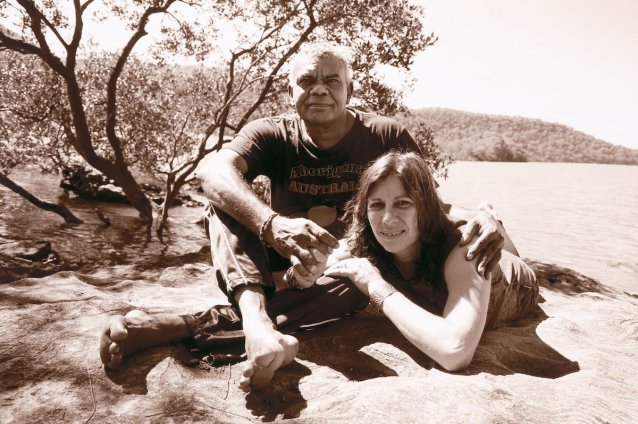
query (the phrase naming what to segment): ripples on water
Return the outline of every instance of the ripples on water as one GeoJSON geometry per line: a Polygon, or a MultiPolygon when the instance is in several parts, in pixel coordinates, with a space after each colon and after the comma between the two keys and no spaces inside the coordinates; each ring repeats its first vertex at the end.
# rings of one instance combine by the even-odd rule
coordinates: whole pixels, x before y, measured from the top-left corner
{"type": "Polygon", "coordinates": [[[63,189],[59,187],[60,177],[32,172],[20,171],[11,174],[11,178],[25,188],[45,200],[53,202],[61,201],[85,222],[79,225],[66,224],[62,218],[55,214],[37,208],[14,193],[0,186],[0,234],[51,241],[53,249],[59,253],[62,258],[71,259],[73,263],[92,264],[119,264],[132,263],[140,259],[146,259],[181,255],[197,251],[208,242],[201,226],[195,223],[201,216],[202,212],[201,208],[176,207],[171,210],[169,221],[170,227],[161,243],[155,236],[149,241],[146,236],[145,227],[138,218],[137,211],[128,205],[91,202],[75,198],[68,198],[63,189]],[[112,225],[106,228],[98,218],[94,210],[97,206],[111,221],[112,225]]]}
{"type": "Polygon", "coordinates": [[[638,294],[638,166],[586,164],[461,162],[451,165],[448,180],[440,182],[440,193],[447,202],[474,208],[482,201],[488,200],[500,213],[507,228],[522,256],[566,266],[599,280],[604,283],[631,293],[638,294]]]}

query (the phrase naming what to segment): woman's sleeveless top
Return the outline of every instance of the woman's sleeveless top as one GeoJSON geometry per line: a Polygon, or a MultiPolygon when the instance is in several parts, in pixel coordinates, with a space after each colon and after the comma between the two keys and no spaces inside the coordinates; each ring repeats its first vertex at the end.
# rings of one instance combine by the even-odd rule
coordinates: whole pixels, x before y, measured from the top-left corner
{"type": "Polygon", "coordinates": [[[445,242],[444,253],[440,264],[438,264],[441,270],[439,274],[438,281],[434,282],[431,278],[437,278],[426,275],[418,275],[414,278],[408,281],[402,278],[400,273],[396,269],[386,277],[393,286],[413,302],[433,314],[441,316],[443,312],[448,296],[448,292],[443,270],[444,264],[450,252],[459,242],[461,235],[460,230],[456,230],[446,238],[445,242]]]}

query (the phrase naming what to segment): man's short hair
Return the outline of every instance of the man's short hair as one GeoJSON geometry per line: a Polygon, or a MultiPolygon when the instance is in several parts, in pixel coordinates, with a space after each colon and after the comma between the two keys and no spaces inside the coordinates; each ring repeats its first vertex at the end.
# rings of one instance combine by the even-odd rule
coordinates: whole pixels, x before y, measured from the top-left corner
{"type": "Polygon", "coordinates": [[[298,52],[293,57],[289,63],[288,71],[289,81],[291,85],[297,83],[293,79],[293,71],[300,61],[317,60],[326,57],[333,57],[343,62],[346,69],[346,82],[350,83],[352,80],[351,58],[352,56],[351,51],[348,47],[328,42],[320,42],[316,43],[311,43],[302,45],[298,52]]]}

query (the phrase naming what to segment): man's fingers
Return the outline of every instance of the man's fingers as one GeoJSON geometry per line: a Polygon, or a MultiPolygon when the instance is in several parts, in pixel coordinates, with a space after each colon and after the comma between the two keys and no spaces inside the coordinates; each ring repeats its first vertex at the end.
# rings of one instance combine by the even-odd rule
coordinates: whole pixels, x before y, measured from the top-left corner
{"type": "MultiPolygon", "coordinates": [[[[458,245],[462,246],[468,243],[477,232],[480,227],[476,220],[472,219],[465,225],[462,234],[461,238],[458,245]]],[[[468,259],[470,259],[469,256],[469,251],[468,254],[468,259]]]]}
{"type": "Polygon", "coordinates": [[[310,270],[303,265],[298,257],[293,255],[290,259],[292,267],[294,268],[295,272],[296,273],[302,276],[307,276],[311,274],[310,270]]]}
{"type": "Polygon", "coordinates": [[[491,270],[489,267],[494,265],[494,259],[496,258],[497,263],[500,256],[500,250],[497,243],[490,243],[480,254],[477,269],[478,273],[484,276],[491,270]]]}
{"type": "Polygon", "coordinates": [[[323,244],[328,247],[333,249],[338,247],[339,244],[337,239],[331,234],[327,231],[321,227],[318,227],[318,229],[314,231],[315,235],[321,243],[315,246],[325,254],[330,252],[325,251],[321,248],[321,244],[323,244]]]}
{"type": "Polygon", "coordinates": [[[295,256],[300,260],[301,264],[307,268],[318,263],[317,259],[312,254],[310,251],[305,249],[299,248],[297,252],[293,255],[295,256]]]}
{"type": "Polygon", "coordinates": [[[467,255],[466,256],[468,260],[472,260],[476,255],[476,254],[481,252],[486,249],[486,245],[487,245],[490,234],[482,233],[469,247],[467,251],[467,255]]]}
{"type": "Polygon", "coordinates": [[[497,267],[501,257],[501,251],[502,250],[498,249],[497,250],[492,258],[486,266],[485,268],[484,275],[487,278],[494,270],[497,267]]]}

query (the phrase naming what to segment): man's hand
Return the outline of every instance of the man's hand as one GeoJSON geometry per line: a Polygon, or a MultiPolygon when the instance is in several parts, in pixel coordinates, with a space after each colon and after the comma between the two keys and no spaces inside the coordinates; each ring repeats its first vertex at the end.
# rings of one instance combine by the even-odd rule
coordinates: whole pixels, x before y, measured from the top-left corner
{"type": "Polygon", "coordinates": [[[471,260],[478,255],[478,262],[477,270],[479,274],[487,277],[497,264],[501,256],[501,251],[504,245],[504,229],[491,213],[480,210],[478,214],[468,221],[464,228],[459,245],[463,246],[469,242],[475,235],[479,235],[476,241],[468,248],[467,259],[471,260]]]}
{"type": "Polygon", "coordinates": [[[319,263],[316,256],[312,253],[314,248],[323,255],[329,255],[334,248],[338,247],[338,241],[326,230],[312,221],[304,218],[289,218],[281,216],[276,216],[266,230],[264,234],[264,239],[282,256],[290,259],[295,258],[299,261],[294,262],[295,270],[301,275],[306,276],[314,273],[312,267],[319,263]]]}
{"type": "Polygon", "coordinates": [[[310,251],[314,257],[317,263],[308,267],[303,266],[300,259],[293,255],[290,259],[293,269],[294,277],[299,287],[304,289],[312,286],[323,273],[327,266],[327,262],[328,256],[323,254],[322,252],[315,248],[309,248],[310,251]]]}

